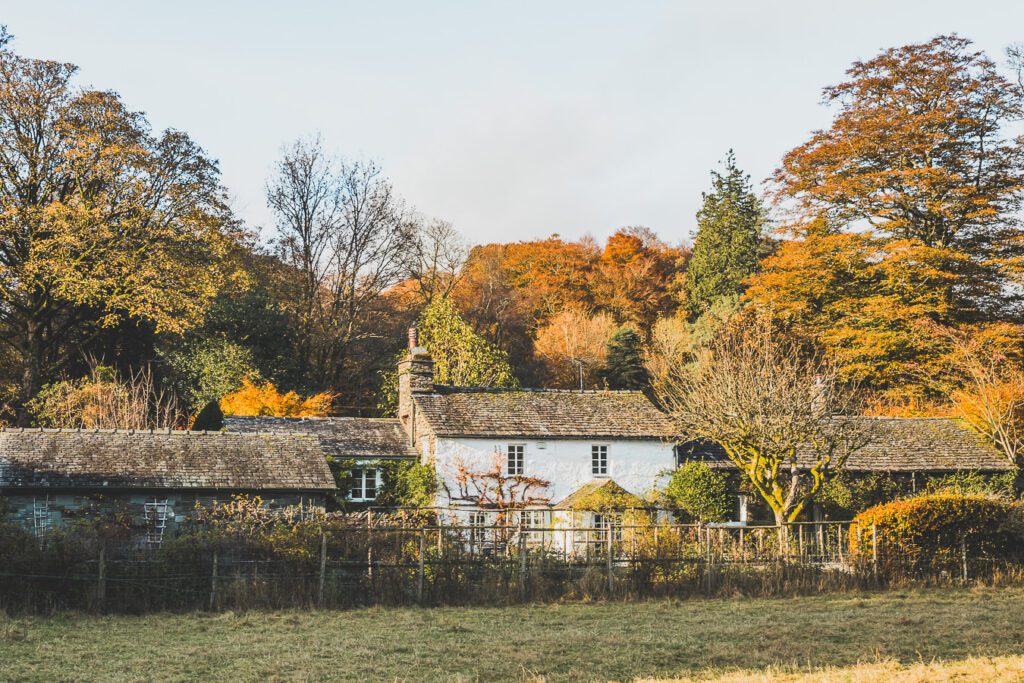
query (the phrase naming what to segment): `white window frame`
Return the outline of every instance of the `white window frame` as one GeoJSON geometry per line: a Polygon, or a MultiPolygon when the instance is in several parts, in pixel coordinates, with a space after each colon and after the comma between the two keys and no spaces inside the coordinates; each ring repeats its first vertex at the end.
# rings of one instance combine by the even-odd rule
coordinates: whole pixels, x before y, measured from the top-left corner
{"type": "Polygon", "coordinates": [[[527,542],[533,544],[542,543],[544,540],[545,530],[549,528],[549,523],[548,519],[549,511],[546,509],[525,509],[520,511],[519,515],[519,519],[521,526],[527,528],[525,532],[527,542]]]}
{"type": "Polygon", "coordinates": [[[349,496],[349,500],[353,502],[371,502],[376,500],[379,494],[382,482],[381,471],[380,467],[366,466],[364,467],[354,468],[351,472],[351,477],[354,484],[350,487],[349,496]],[[367,490],[367,472],[373,472],[373,497],[366,496],[367,490]]]}
{"type": "Polygon", "coordinates": [[[525,444],[512,443],[506,445],[506,473],[509,475],[523,475],[525,471],[525,444]]]}
{"type": "Polygon", "coordinates": [[[591,449],[591,475],[597,477],[606,477],[610,476],[609,459],[609,451],[610,449],[608,444],[592,444],[591,449]]]}
{"type": "Polygon", "coordinates": [[[486,530],[489,525],[488,513],[483,511],[469,511],[467,518],[467,525],[469,528],[469,541],[471,545],[479,547],[486,543],[487,538],[487,534],[486,530]]]}

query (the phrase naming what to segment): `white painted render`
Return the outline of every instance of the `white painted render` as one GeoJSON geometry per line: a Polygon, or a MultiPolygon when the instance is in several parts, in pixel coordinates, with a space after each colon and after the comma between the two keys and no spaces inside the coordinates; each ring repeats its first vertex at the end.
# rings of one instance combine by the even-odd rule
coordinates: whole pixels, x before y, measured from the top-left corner
{"type": "MultiPolygon", "coordinates": [[[[523,474],[548,480],[552,485],[540,495],[549,498],[552,504],[557,503],[593,479],[610,478],[628,491],[642,497],[653,489],[662,487],[667,481],[666,471],[671,471],[675,464],[673,446],[658,439],[555,439],[542,441],[535,439],[494,439],[437,437],[432,453],[438,477],[455,493],[459,490],[454,480],[459,460],[472,469],[483,470],[491,466],[496,453],[500,453],[504,467],[507,445],[514,444],[525,445],[523,474]],[[594,445],[608,445],[608,472],[606,477],[595,476],[592,472],[592,449],[594,445]]],[[[440,486],[438,505],[446,508],[452,502],[447,499],[444,486],[440,486]]]]}

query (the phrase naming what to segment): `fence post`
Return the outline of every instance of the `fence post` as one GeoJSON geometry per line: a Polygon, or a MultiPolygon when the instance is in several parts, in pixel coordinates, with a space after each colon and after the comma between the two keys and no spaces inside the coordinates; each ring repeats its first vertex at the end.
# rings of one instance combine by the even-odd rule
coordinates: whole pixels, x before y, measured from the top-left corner
{"type": "Polygon", "coordinates": [[[96,605],[98,611],[103,611],[105,600],[106,576],[105,547],[101,545],[99,549],[96,594],[96,605]]]}
{"type": "Polygon", "coordinates": [[[318,607],[322,608],[324,600],[325,578],[326,570],[327,548],[327,537],[326,532],[321,530],[321,551],[318,592],[318,607]]]}
{"type": "Polygon", "coordinates": [[[519,543],[520,565],[519,580],[520,600],[525,602],[527,594],[527,585],[526,580],[528,564],[526,535],[523,530],[522,520],[520,521],[519,532],[519,543]]]}
{"type": "Polygon", "coordinates": [[[214,549],[212,561],[212,569],[211,590],[209,600],[209,608],[212,612],[214,608],[216,600],[218,566],[218,555],[216,550],[214,549]]]}
{"type": "Polygon", "coordinates": [[[419,536],[418,568],[417,581],[417,603],[423,603],[425,568],[425,530],[421,528],[419,536]]]}
{"type": "Polygon", "coordinates": [[[873,576],[877,581],[878,575],[878,554],[877,531],[877,525],[873,523],[872,526],[872,550],[873,572],[873,576]]]}
{"type": "Polygon", "coordinates": [[[613,544],[612,521],[609,515],[606,526],[606,542],[607,540],[606,566],[609,596],[612,595],[614,588],[613,561],[613,544]]]}
{"type": "Polygon", "coordinates": [[[965,584],[968,580],[968,565],[967,560],[966,537],[964,536],[961,540],[962,566],[962,579],[965,584]]]}

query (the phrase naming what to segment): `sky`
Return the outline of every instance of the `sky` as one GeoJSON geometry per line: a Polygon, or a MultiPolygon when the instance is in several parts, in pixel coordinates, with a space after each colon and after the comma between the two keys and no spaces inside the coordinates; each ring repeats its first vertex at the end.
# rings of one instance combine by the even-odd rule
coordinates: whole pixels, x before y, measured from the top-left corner
{"type": "Polygon", "coordinates": [[[870,58],[883,49],[957,31],[1003,64],[1006,45],[1024,40],[1024,0],[863,0],[844,2],[782,0],[572,1],[279,1],[2,0],[0,19],[16,37],[12,47],[23,55],[77,63],[82,85],[118,91],[131,108],[145,112],[154,127],[184,129],[218,161],[236,213],[269,238],[274,220],[263,199],[266,180],[286,142],[319,133],[329,150],[349,158],[378,160],[400,195],[422,215],[449,220],[471,243],[591,235],[601,240],[622,226],[647,225],[669,242],[690,241],[709,175],[731,147],[758,187],[786,153],[831,119],[820,99],[822,87],[840,81],[852,60],[870,58]]]}

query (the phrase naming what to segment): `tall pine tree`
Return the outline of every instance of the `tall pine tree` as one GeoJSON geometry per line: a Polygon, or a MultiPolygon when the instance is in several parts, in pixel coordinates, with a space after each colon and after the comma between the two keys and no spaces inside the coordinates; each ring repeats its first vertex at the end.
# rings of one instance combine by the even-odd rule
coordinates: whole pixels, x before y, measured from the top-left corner
{"type": "Polygon", "coordinates": [[[703,205],[697,214],[698,227],[687,275],[688,306],[692,314],[696,316],[709,309],[714,301],[720,297],[738,294],[742,291],[742,281],[754,272],[761,256],[763,230],[766,222],[765,211],[761,201],[754,193],[749,177],[736,166],[734,153],[731,149],[726,156],[724,172],[712,171],[712,192],[703,194],[703,205]]]}

